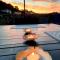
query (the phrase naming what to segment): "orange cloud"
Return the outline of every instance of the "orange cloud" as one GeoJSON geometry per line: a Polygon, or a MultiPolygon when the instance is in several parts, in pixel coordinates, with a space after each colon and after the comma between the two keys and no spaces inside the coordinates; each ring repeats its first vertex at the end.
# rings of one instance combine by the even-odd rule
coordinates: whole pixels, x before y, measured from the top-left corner
{"type": "MultiPolygon", "coordinates": [[[[38,13],[48,13],[55,12],[59,12],[60,14],[60,4],[54,3],[55,4],[51,3],[49,5],[45,6],[34,6],[27,4],[26,5],[26,9],[30,11],[32,11],[38,13]]],[[[24,7],[23,3],[18,3],[20,4],[14,3],[10,3],[14,6],[18,6],[19,10],[25,9],[24,8],[24,7]]]]}

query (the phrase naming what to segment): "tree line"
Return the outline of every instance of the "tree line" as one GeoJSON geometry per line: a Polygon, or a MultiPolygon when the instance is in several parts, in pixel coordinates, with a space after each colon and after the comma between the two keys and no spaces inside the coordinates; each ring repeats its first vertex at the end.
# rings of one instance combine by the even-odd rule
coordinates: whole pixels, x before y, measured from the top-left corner
{"type": "Polygon", "coordinates": [[[0,1],[0,25],[9,25],[13,24],[11,25],[18,24],[47,24],[51,23],[60,24],[60,13],[55,12],[47,14],[38,14],[31,11],[25,10],[25,14],[23,9],[21,12],[16,5],[14,8],[11,4],[8,4],[4,2],[0,1]],[[7,13],[2,11],[2,10],[6,10],[7,9],[11,11],[11,13],[7,13]]]}

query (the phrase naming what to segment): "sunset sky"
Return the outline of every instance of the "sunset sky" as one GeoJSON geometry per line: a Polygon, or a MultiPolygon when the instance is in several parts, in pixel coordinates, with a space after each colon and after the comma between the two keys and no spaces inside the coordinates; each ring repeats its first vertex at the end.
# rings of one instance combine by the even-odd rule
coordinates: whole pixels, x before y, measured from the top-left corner
{"type": "MultiPolygon", "coordinates": [[[[60,0],[25,0],[26,2],[26,9],[29,9],[27,10],[32,11],[38,13],[45,13],[58,12],[60,13],[60,0]]],[[[18,6],[18,7],[20,10],[23,9],[23,0],[1,0],[7,3],[9,3],[13,5],[14,6],[18,6]]]]}

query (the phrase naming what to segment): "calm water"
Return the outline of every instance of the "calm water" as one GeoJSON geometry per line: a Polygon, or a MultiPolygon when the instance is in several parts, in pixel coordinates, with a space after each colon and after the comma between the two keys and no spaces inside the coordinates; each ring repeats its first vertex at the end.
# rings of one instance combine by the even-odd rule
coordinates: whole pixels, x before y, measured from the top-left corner
{"type": "Polygon", "coordinates": [[[45,45],[40,45],[40,47],[41,47],[45,50],[51,50],[49,51],[53,59],[54,60],[60,60],[60,49],[59,51],[60,47],[60,43],[57,42],[60,42],[60,25],[51,24],[47,25],[49,24],[39,24],[37,25],[12,25],[0,26],[0,60],[5,60],[3,59],[8,60],[15,60],[15,56],[18,52],[19,51],[26,49],[27,48],[21,47],[21,45],[24,46],[23,43],[25,40],[23,38],[24,32],[24,28],[31,28],[33,32],[37,34],[39,36],[37,40],[36,41],[40,44],[47,44],[45,45]]]}
{"type": "Polygon", "coordinates": [[[25,28],[31,28],[33,32],[37,34],[39,37],[36,41],[40,43],[40,44],[49,43],[56,43],[57,41],[51,37],[44,33],[47,32],[49,33],[54,36],[55,35],[57,34],[59,36],[57,36],[60,40],[59,35],[60,37],[60,25],[50,24],[51,25],[45,24],[37,24],[35,25],[10,25],[0,26],[0,45],[11,44],[15,44],[22,43],[26,40],[23,39],[24,31],[25,28]],[[58,34],[54,32],[57,32],[58,30],[58,34]],[[53,35],[52,31],[53,32],[55,33],[53,35]],[[51,32],[51,33],[50,33],[50,32],[51,32]]]}

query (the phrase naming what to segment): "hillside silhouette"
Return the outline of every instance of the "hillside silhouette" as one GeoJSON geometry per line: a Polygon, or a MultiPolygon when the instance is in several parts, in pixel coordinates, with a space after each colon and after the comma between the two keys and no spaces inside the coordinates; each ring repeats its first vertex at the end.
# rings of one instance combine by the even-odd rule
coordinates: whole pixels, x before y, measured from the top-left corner
{"type": "Polygon", "coordinates": [[[12,11],[10,12],[19,11],[16,7],[15,9],[11,4],[8,4],[2,1],[0,1],[0,13],[2,9],[3,10],[6,10],[7,9],[12,11]]]}
{"type": "Polygon", "coordinates": [[[0,1],[0,25],[9,25],[13,24],[11,25],[20,24],[50,24],[48,23],[60,24],[60,13],[55,12],[47,14],[41,14],[35,13],[32,11],[25,10],[25,14],[23,9],[21,12],[16,5],[14,8],[11,4],[8,4],[4,2],[0,1]]]}

